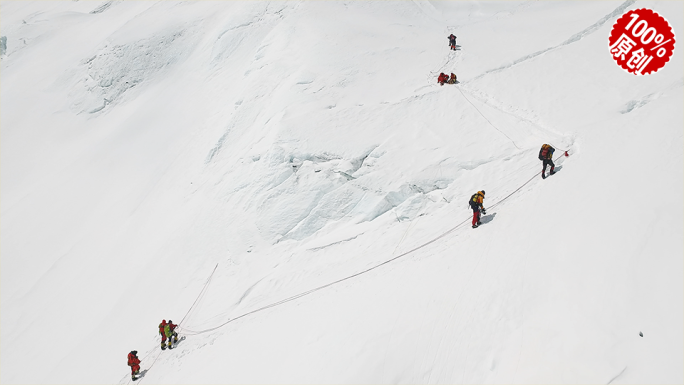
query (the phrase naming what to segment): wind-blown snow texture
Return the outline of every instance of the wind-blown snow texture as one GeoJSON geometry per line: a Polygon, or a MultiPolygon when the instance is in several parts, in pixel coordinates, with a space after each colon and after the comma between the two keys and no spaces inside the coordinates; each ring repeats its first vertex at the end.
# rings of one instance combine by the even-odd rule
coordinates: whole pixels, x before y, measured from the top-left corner
{"type": "Polygon", "coordinates": [[[124,357],[132,349],[139,350],[148,383],[684,383],[684,254],[683,57],[679,41],[671,61],[654,75],[636,77],[620,69],[608,55],[608,38],[613,22],[628,9],[651,8],[668,19],[678,39],[684,38],[684,3],[667,1],[587,2],[287,2],[4,1],[0,4],[1,112],[1,383],[128,383],[131,376],[124,357]],[[485,208],[501,200],[533,177],[532,181],[488,212],[477,231],[466,224],[444,235],[472,215],[465,202],[475,190],[486,189],[485,208]],[[570,152],[557,175],[542,181],[537,150],[543,142],[570,152]],[[173,351],[160,352],[156,324],[171,317],[188,337],[173,351]],[[366,273],[229,322],[246,313],[361,272],[433,240],[422,248],[366,273]],[[439,87],[435,80],[440,71],[457,73],[460,84],[439,87]],[[447,35],[457,34],[458,51],[449,51],[447,35]],[[200,300],[189,312],[217,263],[218,267],[200,300]]]}

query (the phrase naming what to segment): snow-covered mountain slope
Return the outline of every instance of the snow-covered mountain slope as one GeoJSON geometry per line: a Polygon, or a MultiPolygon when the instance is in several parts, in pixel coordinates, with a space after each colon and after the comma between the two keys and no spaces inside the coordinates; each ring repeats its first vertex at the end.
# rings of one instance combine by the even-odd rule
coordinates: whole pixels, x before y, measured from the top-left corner
{"type": "Polygon", "coordinates": [[[138,349],[147,383],[683,383],[684,379],[684,257],[683,55],[678,45],[669,63],[657,73],[637,78],[618,67],[608,53],[608,37],[614,21],[628,9],[651,8],[668,19],[678,39],[684,31],[684,3],[667,1],[587,2],[255,2],[65,2],[0,2],[0,32],[3,44],[0,73],[0,286],[0,383],[130,383],[125,354],[138,349]],[[186,337],[175,350],[160,352],[157,324],[171,316],[186,337]],[[558,147],[559,174],[542,181],[537,151],[543,142],[558,147]],[[472,230],[467,199],[480,188],[486,190],[484,225],[472,230]],[[458,74],[458,85],[436,85],[439,71],[458,74]],[[458,51],[448,50],[448,34],[457,34],[458,51]]]}

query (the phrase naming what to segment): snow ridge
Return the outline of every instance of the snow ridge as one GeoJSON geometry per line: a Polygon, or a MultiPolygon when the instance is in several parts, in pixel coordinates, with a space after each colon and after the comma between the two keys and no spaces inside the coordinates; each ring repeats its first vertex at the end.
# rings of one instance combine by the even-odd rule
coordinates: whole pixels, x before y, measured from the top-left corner
{"type": "Polygon", "coordinates": [[[605,16],[595,23],[583,30],[572,36],[563,42],[559,44],[524,56],[510,63],[494,69],[486,71],[464,82],[465,83],[479,79],[487,75],[500,72],[539,56],[550,51],[558,49],[562,47],[576,42],[600,29],[605,24],[612,19],[618,18],[620,16],[631,6],[637,1],[635,0],[626,0],[613,11],[605,16]]]}

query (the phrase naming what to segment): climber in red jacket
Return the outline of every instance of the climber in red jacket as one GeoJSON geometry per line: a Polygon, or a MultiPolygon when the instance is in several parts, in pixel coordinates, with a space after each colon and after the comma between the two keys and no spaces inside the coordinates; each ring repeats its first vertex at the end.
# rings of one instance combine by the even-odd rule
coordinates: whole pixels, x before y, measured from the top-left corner
{"type": "Polygon", "coordinates": [[[138,379],[140,377],[135,377],[139,374],[140,368],[140,362],[141,362],[137,356],[137,351],[133,350],[135,351],[131,351],[128,355],[128,364],[131,368],[132,374],[132,380],[134,381],[138,379]]]}

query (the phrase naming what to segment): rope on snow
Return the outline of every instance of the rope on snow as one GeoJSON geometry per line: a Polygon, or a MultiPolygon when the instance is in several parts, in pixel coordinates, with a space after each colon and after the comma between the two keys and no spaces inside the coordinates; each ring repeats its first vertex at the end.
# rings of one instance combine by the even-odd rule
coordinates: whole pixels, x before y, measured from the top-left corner
{"type": "MultiPolygon", "coordinates": [[[[242,314],[223,323],[214,327],[199,331],[195,331],[184,329],[186,331],[196,335],[207,333],[218,329],[232,322],[244,317],[294,300],[331,286],[361,275],[371,271],[412,253],[429,245],[444,237],[457,229],[472,219],[470,216],[466,219],[437,237],[410,250],[376,265],[356,273],[329,283],[309,290],[270,304],[242,314]]],[[[515,190],[489,207],[493,208],[509,198],[525,186],[531,182],[534,178],[539,176],[539,172],[535,172],[535,175],[515,190]]],[[[559,156],[556,160],[560,158],[559,156]]]]}
{"type": "MultiPolygon", "coordinates": [[[[199,331],[193,331],[185,328],[184,331],[193,335],[197,335],[207,333],[218,329],[234,321],[247,316],[297,299],[326,288],[369,272],[423,248],[435,242],[456,230],[472,219],[470,216],[464,220],[445,232],[431,240],[420,245],[410,250],[369,268],[348,276],[318,287],[309,290],[270,304],[245,313],[214,327],[199,331]]],[[[520,186],[506,196],[490,206],[490,210],[508,199],[540,175],[536,171],[534,175],[520,186]]],[[[196,305],[205,292],[219,264],[217,264],[208,279],[199,295],[179,324],[180,325],[196,305]]],[[[146,372],[152,368],[161,354],[160,350],[153,362],[145,371],[146,372]]],[[[144,376],[139,379],[139,384],[144,380],[144,376]]],[[[554,160],[558,161],[563,155],[560,155],[554,160]]],[[[568,156],[566,149],[564,156],[568,156]]],[[[126,384],[130,384],[130,377],[126,384]]],[[[151,351],[145,356],[150,356],[151,351]]]]}

